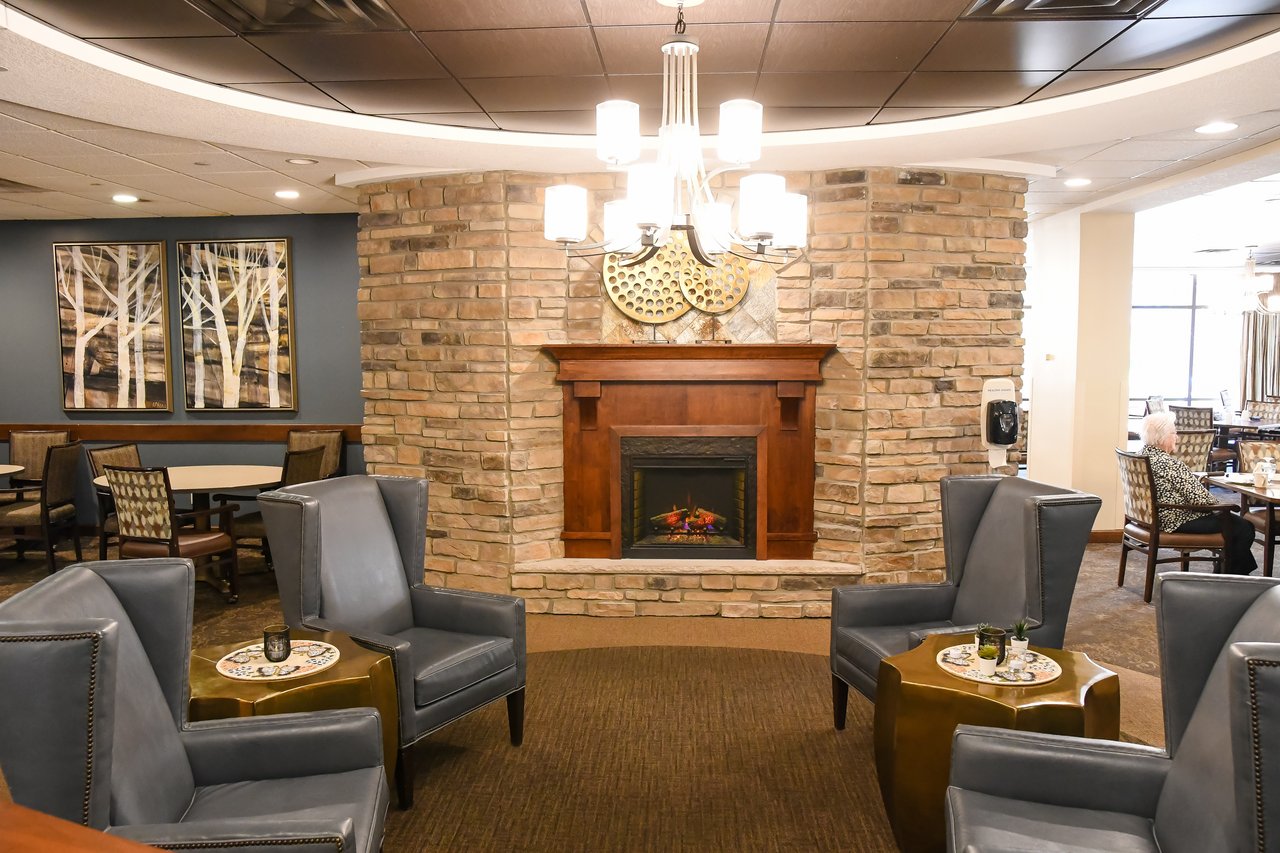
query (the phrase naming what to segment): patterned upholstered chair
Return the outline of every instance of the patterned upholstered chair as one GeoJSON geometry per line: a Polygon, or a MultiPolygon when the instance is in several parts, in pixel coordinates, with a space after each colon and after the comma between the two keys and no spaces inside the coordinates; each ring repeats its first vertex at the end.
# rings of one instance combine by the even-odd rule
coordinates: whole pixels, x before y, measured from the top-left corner
{"type": "Polygon", "coordinates": [[[1181,461],[1192,471],[1203,472],[1209,470],[1208,466],[1211,460],[1211,454],[1216,436],[1216,431],[1211,429],[1205,430],[1183,430],[1179,428],[1177,432],[1177,447],[1172,455],[1181,461]]]}
{"type": "Polygon", "coordinates": [[[1147,396],[1146,405],[1146,414],[1152,414],[1160,412],[1168,411],[1168,407],[1162,395],[1158,395],[1147,396]]]}
{"type": "MultiPolygon", "coordinates": [[[[129,443],[105,447],[89,449],[87,453],[91,469],[91,476],[95,479],[105,476],[105,466],[109,465],[119,467],[142,467],[137,443],[129,443]]],[[[98,556],[101,561],[107,559],[108,538],[118,535],[118,522],[115,516],[114,501],[109,487],[95,487],[98,511],[97,523],[99,545],[98,556]]]]}
{"type": "Polygon", "coordinates": [[[1270,457],[1275,461],[1280,462],[1280,442],[1253,440],[1243,440],[1238,443],[1239,455],[1239,471],[1244,472],[1252,472],[1255,466],[1265,458],[1270,457]]]}
{"type": "MultiPolygon", "coordinates": [[[[16,803],[106,833],[168,850],[241,853],[378,853],[389,799],[379,719],[373,708],[359,708],[194,722],[188,721],[188,681],[193,621],[193,569],[190,561],[167,558],[102,562],[69,567],[0,603],[0,758],[16,803]]],[[[63,850],[51,840],[41,844],[33,837],[23,850],[63,850]]]]}
{"type": "MultiPolygon", "coordinates": [[[[1186,436],[1190,432],[1209,432],[1209,449],[1207,462],[1202,460],[1197,466],[1183,460],[1194,471],[1217,470],[1225,470],[1227,464],[1237,462],[1237,452],[1229,447],[1216,447],[1216,432],[1214,428],[1214,413],[1212,407],[1192,407],[1170,406],[1169,411],[1175,415],[1175,426],[1179,436],[1179,452],[1186,436]]],[[[1175,454],[1181,458],[1181,452],[1175,454]]],[[[1195,445],[1198,450],[1199,443],[1195,445]]]]}
{"type": "Polygon", "coordinates": [[[290,430],[287,439],[286,451],[304,450],[319,447],[324,451],[320,477],[311,479],[325,479],[338,475],[342,468],[344,441],[343,430],[290,430]]]}
{"type": "MultiPolygon", "coordinates": [[[[294,486],[323,479],[322,474],[325,453],[325,448],[318,446],[309,449],[286,451],[280,487],[294,486]]],[[[239,542],[243,540],[259,540],[264,558],[271,565],[271,555],[265,526],[260,512],[256,511],[239,515],[235,518],[235,539],[239,542]]],[[[214,499],[224,503],[230,500],[255,501],[257,496],[238,496],[219,494],[214,495],[214,499]]]]}
{"type": "Polygon", "coordinates": [[[39,541],[45,546],[48,570],[51,574],[56,568],[55,547],[63,532],[69,532],[73,542],[77,561],[82,558],[81,544],[77,529],[77,513],[74,501],[76,478],[82,451],[79,441],[47,447],[43,461],[38,467],[44,475],[35,490],[30,487],[7,491],[10,496],[16,495],[18,499],[0,505],[0,529],[16,539],[20,559],[26,541],[39,541]]]}
{"type": "Polygon", "coordinates": [[[9,436],[9,460],[11,464],[21,465],[25,468],[21,474],[11,478],[11,486],[18,487],[25,485],[38,486],[42,478],[47,451],[50,447],[71,443],[70,431],[66,430],[12,430],[9,436]]]}
{"type": "MultiPolygon", "coordinates": [[[[1130,453],[1116,449],[1124,500],[1125,519],[1117,585],[1124,586],[1129,551],[1136,551],[1147,556],[1143,601],[1150,603],[1152,597],[1156,565],[1178,561],[1183,571],[1188,570],[1190,560],[1214,562],[1214,572],[1223,572],[1228,543],[1223,533],[1196,534],[1163,532],[1156,520],[1159,510],[1183,508],[1183,505],[1167,505],[1157,503],[1149,456],[1139,453],[1130,453]],[[1159,558],[1158,553],[1161,548],[1178,551],[1177,557],[1159,558]],[[1192,556],[1199,551],[1207,551],[1209,556],[1192,556]]],[[[1228,514],[1235,508],[1231,504],[1197,505],[1200,510],[1228,514]]]]}
{"type": "Polygon", "coordinates": [[[120,559],[171,556],[196,560],[217,557],[220,569],[224,567],[229,589],[228,604],[238,601],[238,570],[234,529],[234,513],[240,505],[231,503],[205,510],[179,512],[176,508],[167,470],[163,468],[116,467],[108,465],[104,470],[114,499],[118,524],[120,559]],[[220,517],[220,529],[198,529],[183,526],[185,522],[202,521],[215,515],[220,517]]]}
{"type": "MultiPolygon", "coordinates": [[[[1241,510],[1244,516],[1253,526],[1264,548],[1263,564],[1265,573],[1273,564],[1275,548],[1280,542],[1280,517],[1272,505],[1251,506],[1245,497],[1241,495],[1241,510]]],[[[1269,441],[1241,440],[1238,444],[1240,459],[1238,467],[1241,472],[1252,472],[1257,464],[1267,457],[1280,464],[1280,442],[1269,441]]]]}
{"type": "Polygon", "coordinates": [[[1262,422],[1271,423],[1280,422],[1280,402],[1274,401],[1246,401],[1245,408],[1252,417],[1259,418],[1262,422]]]}

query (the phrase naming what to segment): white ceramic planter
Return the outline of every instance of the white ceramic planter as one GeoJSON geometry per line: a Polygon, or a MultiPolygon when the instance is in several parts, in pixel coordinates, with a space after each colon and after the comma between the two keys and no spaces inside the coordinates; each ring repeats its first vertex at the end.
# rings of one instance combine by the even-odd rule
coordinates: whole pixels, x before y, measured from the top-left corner
{"type": "Polygon", "coordinates": [[[1029,640],[1010,639],[1010,645],[1012,652],[1019,654],[1025,653],[1028,650],[1029,640]]]}
{"type": "Polygon", "coordinates": [[[985,676],[991,676],[995,674],[997,663],[997,659],[992,659],[978,658],[979,671],[985,676]]]}

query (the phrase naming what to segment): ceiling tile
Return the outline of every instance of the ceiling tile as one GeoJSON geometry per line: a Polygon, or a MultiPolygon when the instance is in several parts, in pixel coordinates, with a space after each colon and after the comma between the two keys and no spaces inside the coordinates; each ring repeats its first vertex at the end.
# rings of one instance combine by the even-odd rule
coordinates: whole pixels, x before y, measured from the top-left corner
{"type": "MultiPolygon", "coordinates": [[[[364,164],[359,161],[341,158],[327,158],[305,153],[268,151],[257,149],[234,146],[219,146],[222,150],[235,155],[247,162],[255,165],[249,170],[256,170],[261,167],[284,174],[300,176],[312,183],[328,180],[335,172],[363,168],[364,164]],[[286,162],[290,158],[305,158],[315,160],[314,164],[293,164],[286,162]]],[[[227,169],[223,171],[238,171],[241,169],[227,169]]]]}
{"type": "Polygon", "coordinates": [[[1160,18],[1235,15],[1247,15],[1273,13],[1280,11],[1280,4],[1274,0],[1166,0],[1145,16],[1149,18],[1160,18]]]}
{"type": "Polygon", "coordinates": [[[908,71],[913,69],[946,29],[946,24],[939,22],[904,22],[900,23],[820,24],[778,24],[773,27],[764,59],[763,71],[908,71]]]}
{"type": "MultiPolygon", "coordinates": [[[[78,173],[27,158],[7,153],[0,153],[0,177],[27,183],[40,183],[36,178],[51,177],[83,177],[78,173]]],[[[0,149],[4,149],[4,145],[0,141],[0,149]]]]}
{"type": "Polygon", "coordinates": [[[1057,193],[1087,191],[1097,191],[1113,187],[1125,182],[1127,178],[1120,177],[1112,178],[1091,178],[1091,183],[1085,187],[1076,189],[1065,187],[1064,181],[1072,178],[1085,176],[1076,174],[1074,169],[1068,168],[1062,170],[1055,178],[1037,178],[1029,182],[1028,194],[1035,193],[1057,193]]]}
{"type": "Polygon", "coordinates": [[[1027,99],[1033,101],[1079,92],[1142,76],[1150,72],[1138,70],[1128,71],[1073,71],[1067,72],[1051,82],[1027,99]]]}
{"type": "Polygon", "coordinates": [[[875,125],[938,118],[961,114],[974,111],[970,110],[947,108],[899,108],[887,107],[880,110],[870,123],[875,125]]]}
{"type": "Polygon", "coordinates": [[[222,215],[222,211],[182,201],[172,200],[154,200],[146,204],[145,212],[152,215],[167,217],[186,217],[222,215]]]}
{"type": "MultiPolygon", "coordinates": [[[[716,74],[700,73],[698,82],[699,90],[699,103],[703,108],[712,107],[718,109],[718,105],[727,100],[738,98],[752,98],[755,89],[756,75],[751,73],[734,73],[716,74]]],[[[658,74],[642,74],[638,75],[613,75],[608,78],[612,98],[634,101],[643,108],[660,109],[662,104],[662,76],[658,74]]]]}
{"type": "Polygon", "coordinates": [[[126,151],[132,156],[152,154],[187,154],[194,155],[218,151],[206,143],[191,139],[187,139],[120,128],[106,129],[74,130],[65,131],[65,135],[108,149],[119,152],[126,151]]]}
{"type": "Polygon", "coordinates": [[[321,88],[329,95],[354,110],[375,115],[424,112],[462,112],[480,109],[455,80],[432,79],[427,80],[370,81],[331,83],[322,84],[321,88]]]}
{"type": "Polygon", "coordinates": [[[1078,70],[1146,68],[1163,68],[1186,62],[1207,54],[1222,50],[1280,28],[1280,15],[1249,17],[1155,19],[1139,21],[1078,66],[1078,70]]]}
{"type": "Polygon", "coordinates": [[[277,189],[297,188],[298,183],[278,173],[267,171],[256,171],[252,172],[202,172],[199,177],[204,181],[222,187],[239,191],[254,189],[268,188],[273,191],[277,189]]]}
{"type": "Polygon", "coordinates": [[[603,75],[587,77],[554,77],[488,78],[464,80],[460,81],[485,111],[550,110],[578,110],[586,108],[594,109],[596,104],[610,98],[610,89],[603,75]]]}
{"type": "MultiPolygon", "coordinates": [[[[696,34],[699,41],[698,68],[700,73],[757,71],[769,31],[768,24],[721,24],[699,27],[696,34]]],[[[611,74],[661,74],[663,66],[662,44],[672,34],[669,27],[624,26],[596,28],[595,32],[606,71],[611,74]]]]}
{"type": "Polygon", "coordinates": [[[589,28],[548,29],[544,28],[447,32],[426,32],[419,34],[432,52],[452,74],[459,78],[493,77],[594,75],[602,73],[599,57],[589,28]]]}
{"type": "Polygon", "coordinates": [[[1009,159],[1053,165],[1061,167],[1072,164],[1096,154],[1112,146],[1115,142],[1106,142],[1029,152],[1021,152],[1008,155],[1009,159]]]}
{"type": "Polygon", "coordinates": [[[8,5],[80,38],[207,36],[231,35],[231,31],[185,2],[158,2],[152,0],[7,0],[8,5]]]}
{"type": "Polygon", "coordinates": [[[582,111],[540,111],[491,113],[490,116],[502,130],[534,132],[592,134],[595,130],[595,110],[582,111]]]}
{"type": "Polygon", "coordinates": [[[1012,72],[914,72],[887,103],[893,107],[993,107],[1011,105],[1017,103],[1057,76],[1054,72],[1012,72]]]}
{"type": "Polygon", "coordinates": [[[218,38],[156,38],[134,39],[94,39],[94,43],[108,49],[147,63],[201,80],[217,83],[287,82],[297,81],[297,77],[243,40],[233,37],[218,38]]]}
{"type": "Polygon", "coordinates": [[[412,32],[385,32],[381,33],[329,34],[286,34],[246,37],[249,42],[304,79],[317,82],[398,79],[419,79],[449,76],[412,32]]]}
{"type": "Polygon", "coordinates": [[[774,20],[781,22],[822,21],[840,22],[855,21],[952,21],[972,4],[972,0],[861,0],[855,3],[848,0],[780,0],[774,20]]]}
{"type": "Polygon", "coordinates": [[[89,143],[60,134],[41,130],[11,131],[0,132],[0,151],[45,160],[44,155],[81,155],[90,156],[105,153],[103,149],[89,143]]]}
{"type": "Polygon", "coordinates": [[[927,55],[919,67],[923,71],[1067,70],[1131,25],[1129,21],[1055,21],[957,21],[927,55]]]}
{"type": "Polygon", "coordinates": [[[252,83],[235,85],[232,87],[247,92],[294,103],[328,109],[347,110],[342,104],[329,97],[309,83],[252,83]]]}
{"type": "Polygon", "coordinates": [[[0,101],[0,113],[46,128],[58,131],[102,129],[116,129],[115,126],[94,122],[37,109],[14,103],[0,101]]]}
{"type": "MultiPolygon", "coordinates": [[[[593,25],[598,26],[664,24],[670,32],[676,20],[676,10],[662,6],[654,2],[644,2],[609,0],[584,0],[593,25]]],[[[701,36],[702,24],[721,22],[768,22],[776,0],[716,0],[711,4],[685,9],[685,18],[692,35],[701,36]]]]}
{"type": "Polygon", "coordinates": [[[70,155],[35,155],[41,160],[55,166],[102,177],[131,174],[149,170],[149,165],[133,158],[118,154],[102,152],[97,154],[88,156],[82,154],[70,155]]]}
{"type": "Polygon", "coordinates": [[[205,172],[219,172],[242,171],[254,169],[255,165],[235,155],[212,146],[207,146],[207,150],[194,154],[140,154],[139,158],[170,170],[194,174],[205,172]],[[200,167],[196,163],[206,164],[200,167]]]}
{"type": "Polygon", "coordinates": [[[1169,141],[1130,139],[1121,142],[1090,159],[1095,160],[1152,160],[1169,161],[1187,158],[1221,146],[1223,141],[1210,139],[1169,141]]]}
{"type": "Polygon", "coordinates": [[[907,72],[828,72],[824,73],[765,73],[760,75],[755,98],[766,106],[807,107],[878,107],[888,99],[907,77],[907,72]]]}
{"type": "Polygon", "coordinates": [[[1185,127],[1169,132],[1144,136],[1148,140],[1193,140],[1197,141],[1214,140],[1228,141],[1242,139],[1268,131],[1280,125],[1280,110],[1274,110],[1248,116],[1236,117],[1212,115],[1191,121],[1185,127]],[[1238,125],[1236,129],[1225,133],[1209,135],[1196,133],[1194,127],[1218,119],[1231,121],[1238,125]]]}
{"type": "Polygon", "coordinates": [[[1071,166],[1072,173],[1077,176],[1095,178],[1130,178],[1145,174],[1152,170],[1166,165],[1166,161],[1160,160],[1096,160],[1091,158],[1077,162],[1071,166]]]}
{"type": "Polygon", "coordinates": [[[413,30],[454,30],[586,26],[587,20],[583,12],[581,0],[485,0],[481,3],[474,0],[389,0],[389,4],[413,30]]]}
{"type": "Polygon", "coordinates": [[[764,131],[769,132],[860,126],[868,123],[877,113],[877,108],[797,108],[775,107],[764,110],[764,131]]]}

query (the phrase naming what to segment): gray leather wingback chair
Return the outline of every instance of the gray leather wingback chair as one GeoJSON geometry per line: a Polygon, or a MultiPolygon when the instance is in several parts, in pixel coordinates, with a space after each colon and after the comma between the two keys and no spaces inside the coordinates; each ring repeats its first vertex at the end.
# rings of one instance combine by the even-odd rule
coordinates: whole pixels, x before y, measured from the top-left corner
{"type": "Polygon", "coordinates": [[[874,701],[880,660],[916,647],[928,634],[972,631],[980,621],[1006,627],[1024,617],[1033,625],[1029,635],[1032,645],[1061,648],[1079,568],[1092,524],[1102,502],[1097,496],[1014,477],[980,475],[944,477],[941,482],[941,509],[946,582],[939,584],[845,586],[832,589],[831,658],[835,728],[844,728],[849,685],[874,701]]]}
{"type": "Polygon", "coordinates": [[[1170,573],[1160,577],[1157,610],[1167,750],[1126,743],[967,726],[959,727],[955,735],[947,802],[949,851],[1123,851],[1127,853],[1239,853],[1277,850],[1276,826],[1280,825],[1280,800],[1272,791],[1280,772],[1280,579],[1170,573]]]}
{"type": "Polygon", "coordinates": [[[412,746],[430,733],[491,702],[506,696],[510,739],[516,747],[522,743],[525,677],[525,604],[519,597],[424,586],[423,581],[427,512],[427,481],[415,478],[350,475],[262,493],[258,499],[272,548],[284,616],[289,625],[345,632],[361,644],[392,656],[400,702],[397,789],[402,809],[412,804],[412,746]]]}
{"type": "Polygon", "coordinates": [[[191,562],[175,557],[80,564],[65,569],[0,604],[0,762],[17,804],[151,845],[181,850],[274,850],[377,853],[389,798],[378,715],[372,708],[187,723],[188,671],[191,647],[194,574],[191,562]]]}

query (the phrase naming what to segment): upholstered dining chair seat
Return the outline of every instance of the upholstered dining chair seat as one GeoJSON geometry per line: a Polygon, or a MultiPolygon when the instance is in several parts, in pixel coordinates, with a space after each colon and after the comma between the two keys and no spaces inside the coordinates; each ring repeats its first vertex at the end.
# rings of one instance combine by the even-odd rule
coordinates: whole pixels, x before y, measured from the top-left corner
{"type": "MultiPolygon", "coordinates": [[[[1162,532],[1159,537],[1160,546],[1167,548],[1223,548],[1223,536],[1219,533],[1195,534],[1162,532]]],[[[1149,543],[1151,539],[1151,530],[1136,524],[1126,524],[1124,528],[1124,534],[1144,543],[1149,543]]]]}
{"type": "MultiPolygon", "coordinates": [[[[191,558],[206,556],[224,552],[234,547],[234,542],[228,534],[217,530],[195,532],[177,534],[178,551],[181,556],[191,558]]],[[[166,542],[128,541],[121,546],[121,558],[136,558],[170,556],[170,545],[166,542]]]]}
{"type": "Polygon", "coordinates": [[[851,660],[866,672],[878,671],[880,661],[884,658],[908,651],[920,642],[913,639],[923,632],[944,631],[949,628],[961,629],[949,621],[935,621],[909,625],[867,626],[836,629],[835,646],[838,654],[851,660]]]}
{"type": "MultiPolygon", "coordinates": [[[[19,526],[25,524],[36,526],[41,525],[41,505],[39,501],[23,501],[17,503],[0,505],[0,522],[4,522],[8,526],[19,526]]],[[[74,516],[76,512],[76,506],[69,504],[49,508],[49,516],[51,520],[62,520],[74,516]]]]}
{"type": "Polygon", "coordinates": [[[516,663],[513,641],[507,638],[468,634],[422,627],[413,627],[394,635],[409,642],[413,661],[415,701],[420,707],[435,702],[490,678],[515,668],[516,663]]]}
{"type": "Polygon", "coordinates": [[[1044,853],[1158,853],[1152,820],[1134,815],[1017,800],[953,788],[949,793],[948,805],[953,819],[966,828],[965,841],[972,846],[964,849],[992,852],[1035,850],[1044,853]]]}

